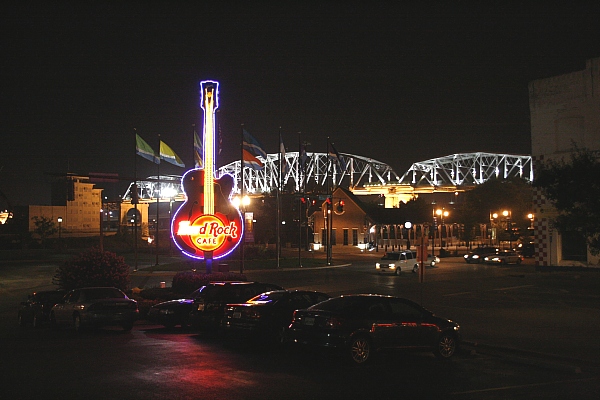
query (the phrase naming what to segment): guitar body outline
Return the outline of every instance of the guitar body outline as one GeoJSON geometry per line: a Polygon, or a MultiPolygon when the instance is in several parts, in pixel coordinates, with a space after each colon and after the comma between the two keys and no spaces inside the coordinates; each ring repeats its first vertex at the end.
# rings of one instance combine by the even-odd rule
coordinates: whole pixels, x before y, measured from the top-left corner
{"type": "Polygon", "coordinates": [[[233,177],[227,174],[214,180],[214,214],[204,214],[204,177],[205,171],[201,169],[188,170],[182,178],[182,188],[187,198],[174,214],[171,227],[174,241],[180,250],[190,257],[204,259],[208,256],[215,259],[220,258],[230,253],[241,242],[243,235],[243,219],[239,210],[234,207],[227,194],[232,192],[233,184],[233,177]],[[212,250],[202,250],[194,240],[195,234],[180,234],[180,227],[182,222],[191,226],[198,226],[199,220],[205,215],[214,215],[226,227],[235,227],[235,235],[226,237],[223,243],[213,245],[217,247],[212,250]],[[225,242],[232,245],[224,246],[225,242]]]}

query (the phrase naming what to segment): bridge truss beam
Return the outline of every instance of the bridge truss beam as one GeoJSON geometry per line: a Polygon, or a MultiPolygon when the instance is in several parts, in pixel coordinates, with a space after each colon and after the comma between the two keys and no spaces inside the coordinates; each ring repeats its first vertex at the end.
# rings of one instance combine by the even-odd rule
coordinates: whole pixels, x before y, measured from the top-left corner
{"type": "Polygon", "coordinates": [[[495,178],[507,179],[514,176],[518,176],[532,182],[533,178],[533,172],[531,156],[487,153],[479,152],[475,153],[461,153],[414,163],[400,180],[400,184],[406,184],[415,187],[424,185],[433,187],[442,186],[472,186],[481,184],[490,179],[495,178]]]}

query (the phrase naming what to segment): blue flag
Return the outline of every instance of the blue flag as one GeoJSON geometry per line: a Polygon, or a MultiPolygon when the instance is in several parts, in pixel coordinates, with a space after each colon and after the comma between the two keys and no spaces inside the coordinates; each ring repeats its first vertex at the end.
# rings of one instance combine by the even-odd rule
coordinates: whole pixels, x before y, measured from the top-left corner
{"type": "Polygon", "coordinates": [[[267,154],[260,143],[247,131],[243,128],[243,149],[247,151],[255,157],[259,156],[266,160],[267,158],[267,154]]]}

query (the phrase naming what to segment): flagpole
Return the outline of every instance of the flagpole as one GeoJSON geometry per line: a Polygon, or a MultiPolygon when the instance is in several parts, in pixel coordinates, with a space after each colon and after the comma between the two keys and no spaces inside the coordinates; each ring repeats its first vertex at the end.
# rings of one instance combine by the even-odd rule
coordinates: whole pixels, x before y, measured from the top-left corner
{"type": "Polygon", "coordinates": [[[327,167],[327,172],[326,187],[327,197],[329,201],[326,204],[326,228],[327,244],[326,253],[327,265],[331,265],[332,247],[331,239],[332,233],[332,212],[331,212],[333,200],[331,194],[331,190],[330,179],[333,179],[328,175],[331,175],[331,158],[329,155],[330,143],[330,139],[331,138],[327,137],[327,152],[328,156],[327,167]]]}
{"type": "Polygon", "coordinates": [[[134,136],[136,153],[134,155],[134,183],[133,187],[135,192],[135,197],[131,196],[134,201],[134,213],[135,211],[134,220],[134,256],[134,272],[137,272],[138,268],[138,214],[137,203],[138,205],[138,196],[137,189],[138,191],[137,182],[137,131],[134,127],[134,136]]]}
{"type": "Polygon", "coordinates": [[[281,251],[280,234],[280,199],[281,185],[282,181],[281,177],[282,173],[281,154],[281,127],[279,127],[279,142],[278,146],[279,150],[279,169],[278,184],[276,200],[276,241],[277,263],[277,268],[280,268],[280,255],[281,251]]]}
{"type": "MultiPolygon", "coordinates": [[[[301,254],[302,242],[302,221],[303,223],[302,212],[303,202],[299,198],[299,206],[298,208],[299,212],[298,219],[299,223],[298,230],[298,267],[302,268],[301,254]]],[[[299,149],[298,153],[297,162],[297,171],[299,183],[299,187],[297,188],[301,191],[301,195],[304,199],[304,192],[302,184],[303,184],[300,158],[302,150],[301,137],[301,132],[298,132],[298,141],[299,149]]]]}
{"type": "Polygon", "coordinates": [[[155,239],[156,259],[155,265],[158,266],[159,264],[159,215],[160,193],[160,159],[161,161],[160,154],[160,134],[158,134],[158,142],[157,175],[157,186],[158,190],[156,202],[156,235],[155,239]]]}
{"type": "Polygon", "coordinates": [[[192,126],[193,135],[192,136],[192,159],[194,164],[194,168],[196,168],[196,150],[195,146],[196,142],[195,135],[196,134],[195,129],[195,123],[193,123],[192,126]]]}
{"type": "MultiPolygon", "coordinates": [[[[244,129],[244,125],[242,122],[241,127],[240,157],[240,208],[242,212],[242,217],[245,223],[244,188],[244,156],[243,158],[244,137],[243,133],[244,129]]],[[[244,259],[245,255],[244,253],[245,237],[245,233],[243,230],[240,235],[242,235],[240,253],[240,274],[243,274],[244,270],[244,259]]]]}

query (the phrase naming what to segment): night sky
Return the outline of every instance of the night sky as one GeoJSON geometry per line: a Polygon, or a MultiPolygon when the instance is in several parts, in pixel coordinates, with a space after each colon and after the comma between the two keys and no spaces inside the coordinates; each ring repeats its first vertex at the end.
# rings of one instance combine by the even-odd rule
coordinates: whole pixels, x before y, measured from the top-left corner
{"type": "MultiPolygon", "coordinates": [[[[223,136],[223,150],[217,161],[218,167],[239,158],[240,129],[241,123],[271,152],[277,152],[279,127],[288,151],[298,151],[298,136],[311,143],[309,151],[325,152],[327,135],[339,151],[373,158],[391,165],[400,176],[415,162],[461,152],[531,153],[527,83],[533,80],[584,69],[586,59],[600,57],[600,5],[597,1],[533,2],[415,2],[419,6],[391,5],[397,2],[257,2],[175,2],[110,2],[45,2],[3,6],[0,15],[0,98],[1,110],[0,207],[6,207],[6,197],[12,205],[49,204],[51,174],[102,172],[133,176],[135,160],[134,129],[156,149],[159,135],[190,167],[192,163],[192,124],[200,125],[199,81],[209,79],[220,81],[220,120],[223,136]]],[[[156,166],[137,156],[137,170],[140,177],[156,174],[156,166]]],[[[126,184],[106,184],[107,195],[123,194],[126,184]]],[[[182,174],[184,170],[163,162],[160,174],[182,174]]]]}

